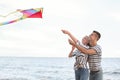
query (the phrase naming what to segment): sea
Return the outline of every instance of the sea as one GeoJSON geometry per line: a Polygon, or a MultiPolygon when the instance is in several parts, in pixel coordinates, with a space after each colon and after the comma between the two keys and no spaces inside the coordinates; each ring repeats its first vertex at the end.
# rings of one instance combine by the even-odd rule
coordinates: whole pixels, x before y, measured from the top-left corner
{"type": "MultiPolygon", "coordinates": [[[[74,65],[74,58],[60,57],[0,57],[0,80],[75,80],[73,65],[74,65]]],[[[103,74],[104,78],[103,80],[120,80],[120,58],[103,58],[102,61],[103,74]]]]}

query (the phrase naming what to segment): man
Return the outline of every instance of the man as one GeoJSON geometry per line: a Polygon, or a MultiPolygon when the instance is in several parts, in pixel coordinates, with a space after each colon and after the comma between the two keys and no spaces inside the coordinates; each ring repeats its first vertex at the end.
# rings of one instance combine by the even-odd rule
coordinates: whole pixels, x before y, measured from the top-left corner
{"type": "Polygon", "coordinates": [[[101,64],[101,55],[102,53],[101,48],[97,43],[98,40],[100,39],[101,35],[99,32],[95,31],[94,31],[90,34],[89,38],[90,36],[90,45],[89,43],[90,47],[91,48],[87,49],[79,45],[70,39],[68,40],[71,45],[74,46],[79,50],[85,54],[89,54],[88,63],[89,63],[90,73],[90,78],[88,79],[93,80],[102,80],[103,78],[103,76],[101,64]]]}

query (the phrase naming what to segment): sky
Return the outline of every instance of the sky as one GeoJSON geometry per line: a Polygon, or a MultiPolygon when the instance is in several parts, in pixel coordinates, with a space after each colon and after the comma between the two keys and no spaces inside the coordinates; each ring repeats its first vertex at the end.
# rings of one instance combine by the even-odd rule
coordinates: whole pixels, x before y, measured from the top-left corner
{"type": "MultiPolygon", "coordinates": [[[[120,57],[120,49],[119,44],[120,38],[119,33],[120,35],[120,0],[28,0],[1,0],[0,3],[0,15],[4,16],[18,9],[42,8],[43,8],[43,18],[37,18],[31,19],[31,18],[19,21],[19,22],[14,23],[2,26],[0,26],[0,56],[6,56],[27,57],[68,57],[68,55],[71,49],[71,47],[68,42],[69,37],[61,32],[61,29],[65,29],[71,32],[75,37],[81,41],[81,40],[83,36],[91,34],[93,30],[98,30],[101,34],[101,38],[98,42],[99,46],[100,44],[102,48],[102,56],[105,57],[120,57]]],[[[20,12],[15,14],[11,15],[6,18],[0,17],[0,22],[11,20],[15,18],[19,18],[21,16],[20,12]]]]}

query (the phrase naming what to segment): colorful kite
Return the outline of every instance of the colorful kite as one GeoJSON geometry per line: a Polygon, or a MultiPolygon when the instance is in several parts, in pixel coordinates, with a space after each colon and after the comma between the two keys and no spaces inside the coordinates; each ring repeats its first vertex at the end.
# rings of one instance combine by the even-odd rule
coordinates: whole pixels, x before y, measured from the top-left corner
{"type": "Polygon", "coordinates": [[[12,12],[5,16],[0,15],[0,17],[5,17],[9,16],[9,15],[14,13],[19,12],[23,14],[20,18],[10,21],[0,23],[0,26],[12,23],[16,22],[20,20],[22,20],[28,18],[42,18],[42,16],[43,8],[34,8],[36,9],[31,9],[21,10],[19,9],[13,12],[12,12]]]}

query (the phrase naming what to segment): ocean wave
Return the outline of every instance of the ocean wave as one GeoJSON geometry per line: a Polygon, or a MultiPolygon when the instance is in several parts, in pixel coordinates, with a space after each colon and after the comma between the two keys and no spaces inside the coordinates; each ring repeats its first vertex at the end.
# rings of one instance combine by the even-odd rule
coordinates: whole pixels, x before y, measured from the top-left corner
{"type": "Polygon", "coordinates": [[[28,80],[30,79],[24,78],[1,78],[0,80],[28,80]]]}
{"type": "Polygon", "coordinates": [[[120,72],[112,72],[112,74],[120,74],[120,72]]]}
{"type": "Polygon", "coordinates": [[[58,73],[60,71],[36,71],[36,73],[43,73],[41,74],[48,73],[58,73]]]}
{"type": "Polygon", "coordinates": [[[120,72],[115,71],[113,72],[104,72],[104,74],[108,74],[115,75],[120,75],[120,72]]]}

